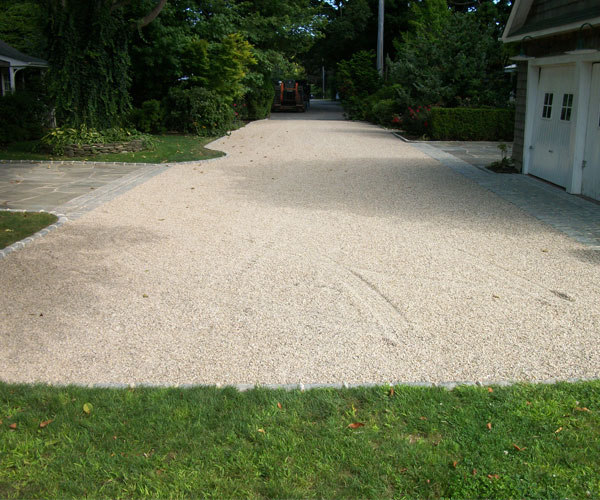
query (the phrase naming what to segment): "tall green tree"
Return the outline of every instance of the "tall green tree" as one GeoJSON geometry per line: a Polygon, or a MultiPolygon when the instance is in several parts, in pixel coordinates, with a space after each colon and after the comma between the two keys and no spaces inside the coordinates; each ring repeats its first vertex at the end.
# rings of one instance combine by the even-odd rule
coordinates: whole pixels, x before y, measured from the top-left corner
{"type": "Polygon", "coordinates": [[[47,20],[46,33],[49,47],[48,54],[51,67],[49,74],[50,90],[55,100],[56,117],[59,123],[74,126],[84,125],[97,128],[106,128],[115,125],[123,114],[130,108],[129,71],[130,60],[128,49],[129,39],[134,29],[141,29],[155,19],[168,1],[160,0],[148,5],[149,10],[132,22],[124,16],[124,9],[129,6],[131,0],[40,0],[47,20]]]}

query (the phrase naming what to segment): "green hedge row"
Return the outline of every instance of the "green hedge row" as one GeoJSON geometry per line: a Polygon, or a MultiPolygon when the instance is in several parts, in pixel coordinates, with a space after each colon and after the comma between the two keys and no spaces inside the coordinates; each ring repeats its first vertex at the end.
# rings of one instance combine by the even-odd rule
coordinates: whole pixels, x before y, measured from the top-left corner
{"type": "Polygon", "coordinates": [[[515,114],[513,109],[487,109],[465,108],[432,108],[430,112],[429,133],[432,140],[483,140],[494,141],[503,140],[508,141],[513,139],[515,114]]]}

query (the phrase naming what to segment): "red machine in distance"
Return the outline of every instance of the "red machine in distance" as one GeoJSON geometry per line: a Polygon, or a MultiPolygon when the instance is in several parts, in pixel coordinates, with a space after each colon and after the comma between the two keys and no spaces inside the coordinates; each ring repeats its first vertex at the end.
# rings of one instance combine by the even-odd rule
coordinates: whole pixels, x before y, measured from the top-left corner
{"type": "Polygon", "coordinates": [[[309,107],[310,97],[310,88],[308,82],[304,80],[282,80],[274,83],[275,93],[272,111],[297,111],[304,112],[309,107]]]}

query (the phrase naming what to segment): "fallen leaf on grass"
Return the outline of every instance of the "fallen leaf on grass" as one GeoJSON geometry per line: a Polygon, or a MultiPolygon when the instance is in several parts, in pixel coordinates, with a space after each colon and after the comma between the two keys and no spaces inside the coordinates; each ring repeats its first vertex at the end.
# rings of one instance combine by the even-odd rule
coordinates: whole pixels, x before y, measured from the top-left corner
{"type": "Polygon", "coordinates": [[[422,416],[418,418],[421,420],[426,421],[427,419],[427,417],[422,416]]]}
{"type": "Polygon", "coordinates": [[[553,432],[556,434],[562,431],[563,429],[562,425],[561,427],[560,427],[555,431],[553,432]]]}
{"type": "Polygon", "coordinates": [[[491,393],[493,392],[493,388],[492,387],[488,387],[488,392],[491,393]]]}
{"type": "Polygon", "coordinates": [[[518,451],[522,451],[526,449],[526,447],[520,447],[516,444],[513,443],[513,447],[518,451]]]}
{"type": "Polygon", "coordinates": [[[575,407],[574,410],[582,412],[589,412],[590,410],[586,407],[575,407]]]}
{"type": "Polygon", "coordinates": [[[17,428],[17,424],[15,423],[13,423],[9,425],[9,428],[12,430],[16,430],[17,428]]]}
{"type": "Polygon", "coordinates": [[[486,426],[488,430],[491,430],[492,428],[492,426],[491,422],[488,422],[486,426]]]}
{"type": "Polygon", "coordinates": [[[360,422],[356,422],[348,425],[347,427],[353,429],[359,428],[365,426],[365,424],[360,422]]]}
{"type": "Polygon", "coordinates": [[[88,415],[90,415],[92,411],[93,407],[90,403],[85,403],[82,408],[84,413],[88,415]]]}
{"type": "Polygon", "coordinates": [[[265,434],[266,434],[264,429],[260,428],[259,430],[258,428],[258,432],[265,434]]]}
{"type": "Polygon", "coordinates": [[[40,422],[39,426],[40,428],[44,428],[48,426],[52,421],[53,423],[53,419],[51,419],[44,421],[40,422]]]}
{"type": "Polygon", "coordinates": [[[282,406],[280,402],[279,403],[278,401],[277,406],[281,411],[282,407],[282,406]]]}
{"type": "Polygon", "coordinates": [[[472,475],[474,476],[477,475],[477,469],[473,469],[472,471],[472,475]]]}
{"type": "Polygon", "coordinates": [[[455,459],[452,464],[454,468],[456,468],[458,463],[455,459]]]}
{"type": "Polygon", "coordinates": [[[499,475],[497,474],[488,474],[487,477],[491,480],[495,479],[495,480],[499,479],[499,475]]]}
{"type": "Polygon", "coordinates": [[[395,393],[394,388],[395,387],[390,387],[389,392],[389,396],[392,397],[393,397],[395,393]]]}

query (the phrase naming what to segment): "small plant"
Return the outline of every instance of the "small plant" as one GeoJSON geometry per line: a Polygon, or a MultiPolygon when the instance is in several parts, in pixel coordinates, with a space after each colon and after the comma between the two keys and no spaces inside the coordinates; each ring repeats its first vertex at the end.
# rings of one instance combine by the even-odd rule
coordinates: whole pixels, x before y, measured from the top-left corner
{"type": "Polygon", "coordinates": [[[83,125],[79,128],[59,127],[52,130],[41,139],[41,143],[57,155],[63,155],[68,145],[87,145],[102,144],[118,142],[128,142],[137,139],[143,141],[146,147],[150,147],[155,144],[151,136],[141,133],[136,130],[116,127],[100,131],[83,125]]]}
{"type": "Polygon", "coordinates": [[[501,156],[501,160],[491,163],[487,168],[497,173],[518,173],[515,167],[515,163],[513,159],[508,156],[508,147],[506,143],[501,143],[497,146],[500,151],[501,156]]]}

